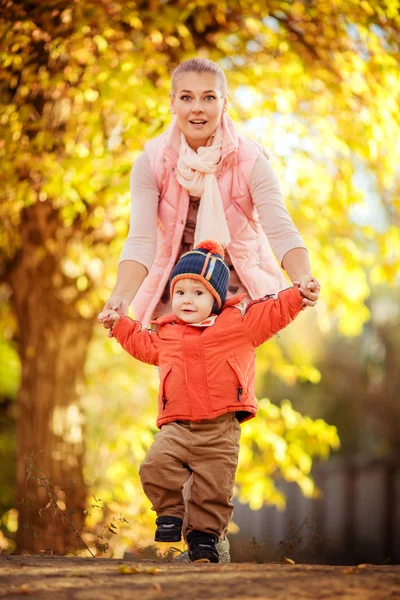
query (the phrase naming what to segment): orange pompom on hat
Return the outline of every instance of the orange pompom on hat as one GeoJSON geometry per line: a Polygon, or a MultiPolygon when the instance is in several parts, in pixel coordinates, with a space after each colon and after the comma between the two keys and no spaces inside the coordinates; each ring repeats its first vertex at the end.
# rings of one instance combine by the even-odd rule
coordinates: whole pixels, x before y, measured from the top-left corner
{"type": "Polygon", "coordinates": [[[200,280],[211,293],[215,297],[215,301],[212,312],[217,314],[222,307],[226,299],[229,279],[229,269],[224,260],[224,251],[221,245],[217,241],[209,240],[205,240],[197,245],[193,250],[184,254],[179,260],[172,271],[170,279],[170,293],[173,294],[174,286],[179,279],[188,278],[200,280]]]}

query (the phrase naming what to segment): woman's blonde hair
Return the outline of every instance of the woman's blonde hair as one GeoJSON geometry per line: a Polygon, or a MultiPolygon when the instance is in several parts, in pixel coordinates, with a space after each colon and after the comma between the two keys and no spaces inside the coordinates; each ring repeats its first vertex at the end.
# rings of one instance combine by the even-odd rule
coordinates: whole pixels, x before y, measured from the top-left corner
{"type": "Polygon", "coordinates": [[[224,71],[218,64],[210,60],[202,58],[195,58],[186,60],[179,64],[174,70],[172,74],[171,85],[172,95],[175,95],[175,84],[177,77],[183,73],[193,72],[198,73],[211,73],[216,75],[221,86],[222,95],[225,96],[227,92],[227,83],[224,71]]]}

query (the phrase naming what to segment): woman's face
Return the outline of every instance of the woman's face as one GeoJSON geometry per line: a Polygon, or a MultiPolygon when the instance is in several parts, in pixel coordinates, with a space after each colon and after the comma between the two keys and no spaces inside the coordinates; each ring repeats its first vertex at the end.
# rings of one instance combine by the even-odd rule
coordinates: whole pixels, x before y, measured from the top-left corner
{"type": "Polygon", "coordinates": [[[212,73],[205,73],[187,72],[178,76],[175,82],[175,88],[171,96],[171,109],[176,115],[178,125],[192,149],[196,151],[201,146],[206,146],[208,139],[215,131],[220,121],[223,110],[226,106],[227,100],[222,91],[218,76],[212,73]]]}

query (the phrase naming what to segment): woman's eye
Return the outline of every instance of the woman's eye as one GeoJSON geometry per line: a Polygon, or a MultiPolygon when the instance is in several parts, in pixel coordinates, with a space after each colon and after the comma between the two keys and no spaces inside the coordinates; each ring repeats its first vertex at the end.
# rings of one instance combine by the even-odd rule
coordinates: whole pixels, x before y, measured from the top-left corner
{"type": "Polygon", "coordinates": [[[208,100],[215,100],[215,96],[211,95],[209,95],[205,98],[208,100]]]}
{"type": "Polygon", "coordinates": [[[185,101],[189,99],[190,101],[190,96],[186,95],[184,96],[183,97],[182,95],[181,100],[184,100],[185,101]]]}

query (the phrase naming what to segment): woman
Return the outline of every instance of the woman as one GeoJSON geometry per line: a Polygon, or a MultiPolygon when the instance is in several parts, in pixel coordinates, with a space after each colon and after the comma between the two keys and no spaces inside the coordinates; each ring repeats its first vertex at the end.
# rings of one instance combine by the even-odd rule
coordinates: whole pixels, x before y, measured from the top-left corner
{"type": "Polygon", "coordinates": [[[227,86],[224,71],[215,63],[205,59],[191,59],[180,64],[173,73],[170,97],[173,120],[169,130],[145,144],[145,150],[135,162],[131,175],[131,196],[132,200],[130,229],[120,260],[116,285],[100,316],[104,318],[111,309],[126,314],[133,299],[134,318],[146,325],[151,320],[171,311],[168,288],[169,275],[180,256],[192,248],[198,240],[217,239],[226,249],[226,257],[230,270],[229,295],[246,292],[248,300],[279,291],[288,286],[270,248],[292,282],[298,282],[304,297],[304,306],[315,306],[319,293],[319,284],[312,276],[307,250],[285,207],[276,177],[262,147],[256,142],[238,133],[227,114],[227,86]]]}

